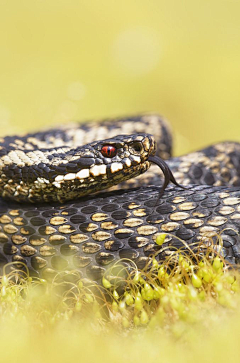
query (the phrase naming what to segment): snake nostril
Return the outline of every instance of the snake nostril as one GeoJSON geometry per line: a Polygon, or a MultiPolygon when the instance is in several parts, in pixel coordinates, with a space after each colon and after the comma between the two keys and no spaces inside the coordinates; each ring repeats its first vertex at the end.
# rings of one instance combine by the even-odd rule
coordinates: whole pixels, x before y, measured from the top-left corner
{"type": "Polygon", "coordinates": [[[141,152],[143,148],[142,144],[139,142],[133,142],[131,146],[132,149],[136,152],[141,152]]]}

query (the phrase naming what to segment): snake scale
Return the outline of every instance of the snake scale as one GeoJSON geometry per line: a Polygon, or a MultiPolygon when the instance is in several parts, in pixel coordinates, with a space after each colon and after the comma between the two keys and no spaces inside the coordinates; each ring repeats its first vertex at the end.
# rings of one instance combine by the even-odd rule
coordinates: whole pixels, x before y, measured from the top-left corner
{"type": "MultiPolygon", "coordinates": [[[[141,269],[153,254],[157,254],[158,259],[164,258],[169,250],[202,243],[208,245],[210,241],[217,241],[220,234],[223,245],[223,252],[226,259],[235,264],[240,263],[240,144],[233,142],[223,142],[183,156],[171,158],[172,138],[168,124],[159,115],[140,115],[140,116],[80,124],[74,124],[21,137],[13,136],[0,139],[0,190],[2,197],[0,201],[0,260],[1,268],[11,261],[15,263],[7,266],[9,271],[14,268],[21,269],[26,265],[33,276],[51,279],[60,271],[77,270],[82,277],[101,283],[102,277],[118,259],[130,259],[141,269]],[[161,183],[161,179],[158,167],[154,164],[148,172],[128,181],[125,180],[143,173],[149,168],[155,157],[149,155],[156,153],[159,160],[168,159],[167,164],[177,181],[175,186],[171,185],[159,196],[161,183]],[[112,190],[88,195],[99,190],[98,184],[103,188],[119,183],[112,190]],[[162,246],[156,245],[156,237],[162,233],[167,234],[162,246]],[[80,198],[75,198],[80,189],[85,191],[80,198]],[[179,188],[179,184],[184,185],[185,189],[179,188]]],[[[165,182],[174,181],[163,161],[162,169],[165,173],[165,182]]]]}

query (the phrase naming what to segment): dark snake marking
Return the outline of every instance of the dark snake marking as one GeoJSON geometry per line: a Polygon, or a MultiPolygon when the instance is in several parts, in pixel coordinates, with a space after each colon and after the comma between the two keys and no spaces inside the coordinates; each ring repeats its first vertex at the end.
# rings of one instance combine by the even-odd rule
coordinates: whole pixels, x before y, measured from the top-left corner
{"type": "MultiPolygon", "coordinates": [[[[89,197],[63,204],[46,203],[39,205],[27,205],[1,200],[0,207],[0,257],[2,266],[9,262],[15,262],[17,268],[22,268],[22,262],[27,265],[32,275],[52,279],[58,271],[76,269],[84,277],[101,283],[101,278],[115,262],[122,258],[128,258],[135,262],[140,268],[144,266],[149,257],[157,252],[159,260],[165,257],[168,250],[181,247],[185,244],[194,246],[200,242],[208,245],[210,240],[217,240],[217,235],[221,234],[224,256],[232,263],[239,263],[240,251],[239,235],[240,229],[240,190],[239,183],[240,147],[238,143],[227,142],[215,145],[203,150],[180,157],[171,159],[168,163],[178,182],[188,185],[188,190],[183,190],[177,187],[168,187],[156,205],[159,187],[143,187],[126,191],[122,190],[89,197]],[[158,246],[155,241],[158,233],[169,233],[163,246],[158,246]],[[217,185],[214,187],[205,185],[191,186],[190,182],[217,185]]],[[[134,183],[153,184],[159,185],[159,175],[151,174],[151,168],[149,172],[136,179],[134,183]]],[[[135,124],[141,123],[144,117],[135,118],[135,124]]],[[[150,125],[150,118],[155,117],[161,125],[161,120],[156,116],[147,116],[150,125]]]]}

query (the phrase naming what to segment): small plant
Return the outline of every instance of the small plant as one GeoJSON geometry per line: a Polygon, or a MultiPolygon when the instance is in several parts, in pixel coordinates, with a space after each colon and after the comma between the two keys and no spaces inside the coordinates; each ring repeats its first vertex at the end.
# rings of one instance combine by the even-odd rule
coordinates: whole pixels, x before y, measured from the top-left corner
{"type": "MultiPolygon", "coordinates": [[[[108,270],[102,279],[102,287],[93,282],[85,284],[76,271],[59,273],[51,282],[37,278],[31,278],[28,274],[15,270],[8,274],[4,273],[0,281],[0,320],[8,318],[30,320],[36,325],[44,329],[52,327],[63,321],[77,321],[82,322],[88,319],[105,329],[109,326],[125,329],[129,331],[138,327],[161,328],[179,334],[179,329],[175,329],[180,323],[192,324],[203,320],[203,312],[211,308],[218,309],[224,308],[235,309],[239,288],[239,273],[224,262],[220,252],[211,246],[202,253],[200,245],[198,252],[188,249],[172,251],[165,260],[159,261],[157,255],[150,258],[144,269],[139,270],[133,262],[125,259],[119,261],[108,270]]],[[[165,236],[161,236],[160,240],[156,239],[156,244],[163,245],[165,236]]]]}

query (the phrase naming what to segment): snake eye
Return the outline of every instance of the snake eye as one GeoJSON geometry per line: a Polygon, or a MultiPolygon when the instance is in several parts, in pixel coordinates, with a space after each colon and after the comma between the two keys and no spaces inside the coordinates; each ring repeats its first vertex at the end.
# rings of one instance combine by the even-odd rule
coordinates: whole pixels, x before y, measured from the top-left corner
{"type": "Polygon", "coordinates": [[[106,145],[102,147],[101,152],[103,156],[111,158],[115,156],[116,156],[117,152],[117,150],[114,146],[106,145]]]}

